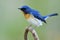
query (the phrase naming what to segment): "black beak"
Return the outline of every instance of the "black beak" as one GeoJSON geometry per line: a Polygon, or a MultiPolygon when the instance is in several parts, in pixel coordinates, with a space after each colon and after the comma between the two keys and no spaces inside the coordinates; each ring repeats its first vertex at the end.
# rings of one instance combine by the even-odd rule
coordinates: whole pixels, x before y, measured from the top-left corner
{"type": "Polygon", "coordinates": [[[20,10],[25,11],[27,9],[25,8],[17,8],[20,10]]]}
{"type": "Polygon", "coordinates": [[[20,10],[21,10],[21,8],[17,8],[20,10]]]}

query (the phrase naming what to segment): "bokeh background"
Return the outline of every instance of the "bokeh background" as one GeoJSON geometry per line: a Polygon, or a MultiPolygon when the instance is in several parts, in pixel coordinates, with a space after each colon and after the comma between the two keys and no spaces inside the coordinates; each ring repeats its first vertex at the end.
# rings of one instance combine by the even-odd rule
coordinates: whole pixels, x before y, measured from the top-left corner
{"type": "MultiPolygon", "coordinates": [[[[57,12],[59,15],[55,17],[51,17],[51,18],[47,20],[47,24],[44,24],[44,25],[40,27],[36,27],[35,29],[40,39],[41,40],[60,40],[60,0],[0,0],[0,40],[24,40],[24,31],[27,25],[29,25],[29,24],[25,19],[21,11],[17,9],[20,7],[24,5],[27,5],[34,9],[38,10],[42,15],[45,15],[57,12]]],[[[28,39],[33,40],[32,34],[29,32],[28,37],[28,39]]]]}

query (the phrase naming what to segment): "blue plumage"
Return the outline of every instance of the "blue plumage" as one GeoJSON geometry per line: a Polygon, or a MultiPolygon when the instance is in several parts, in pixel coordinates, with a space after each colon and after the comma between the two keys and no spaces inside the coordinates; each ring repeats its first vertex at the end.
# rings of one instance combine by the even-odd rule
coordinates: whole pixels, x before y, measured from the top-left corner
{"type": "Polygon", "coordinates": [[[45,24],[46,22],[43,18],[43,17],[38,11],[34,10],[32,10],[31,13],[34,17],[44,22],[45,24]]]}
{"type": "Polygon", "coordinates": [[[31,18],[30,20],[32,20],[30,21],[34,23],[35,22],[37,23],[36,24],[40,23],[38,24],[42,24],[42,22],[46,23],[46,19],[53,16],[57,16],[59,14],[55,13],[49,15],[43,16],[38,12],[38,11],[33,9],[28,6],[22,6],[21,8],[17,8],[24,12],[24,14],[29,14],[35,17],[34,18],[34,19],[31,18]],[[34,20],[34,22],[32,21],[33,20],[34,20]],[[37,20],[38,22],[35,21],[37,20]],[[40,20],[40,21],[39,22],[39,20],[40,20]]]}
{"type": "Polygon", "coordinates": [[[50,14],[42,17],[45,19],[48,17],[57,16],[59,14],[56,13],[52,13],[54,14],[50,14]]]}

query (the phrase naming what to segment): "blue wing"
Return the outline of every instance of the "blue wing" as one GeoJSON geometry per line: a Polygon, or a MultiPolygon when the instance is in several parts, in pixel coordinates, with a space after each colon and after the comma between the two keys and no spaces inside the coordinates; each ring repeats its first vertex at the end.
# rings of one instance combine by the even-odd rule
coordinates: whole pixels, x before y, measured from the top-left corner
{"type": "Polygon", "coordinates": [[[31,13],[34,17],[44,22],[45,24],[46,22],[41,14],[39,14],[39,12],[35,10],[32,10],[31,13]]]}

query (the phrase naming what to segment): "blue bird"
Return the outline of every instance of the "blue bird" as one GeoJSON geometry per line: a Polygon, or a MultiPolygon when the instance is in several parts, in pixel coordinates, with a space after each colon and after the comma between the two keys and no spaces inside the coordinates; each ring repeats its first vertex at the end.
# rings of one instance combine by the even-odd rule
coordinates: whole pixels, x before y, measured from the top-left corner
{"type": "Polygon", "coordinates": [[[23,12],[24,16],[29,23],[39,27],[40,25],[41,27],[43,22],[46,23],[47,23],[46,20],[47,19],[50,17],[55,16],[59,15],[57,14],[59,13],[54,13],[49,15],[43,16],[36,10],[33,9],[28,6],[23,6],[17,9],[21,10],[23,12]]]}

